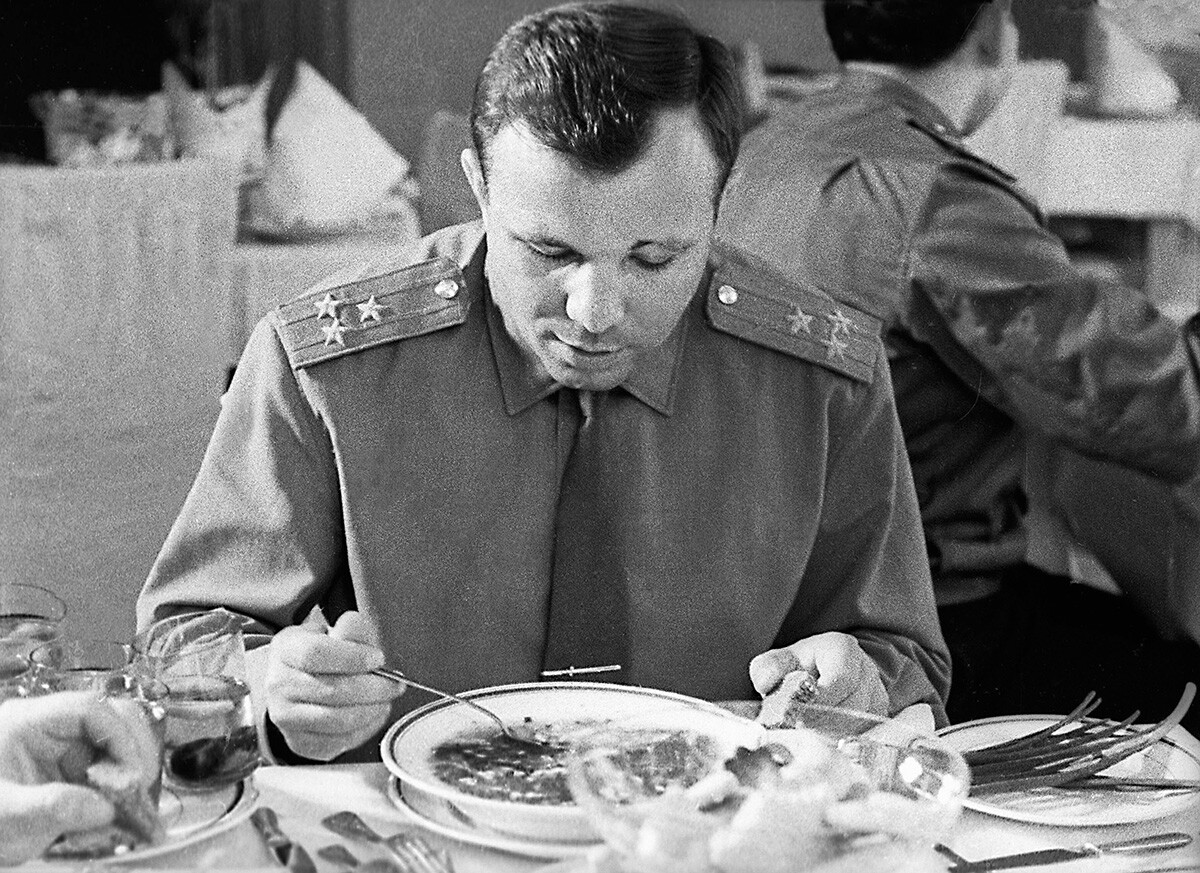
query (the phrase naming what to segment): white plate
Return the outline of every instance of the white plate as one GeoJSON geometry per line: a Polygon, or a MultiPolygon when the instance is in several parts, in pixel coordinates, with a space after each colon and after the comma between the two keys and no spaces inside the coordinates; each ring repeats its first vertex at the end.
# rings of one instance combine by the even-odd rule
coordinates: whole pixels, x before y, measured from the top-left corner
{"type": "Polygon", "coordinates": [[[160,798],[159,813],[166,832],[166,840],[161,844],[105,858],[85,862],[66,858],[44,859],[30,862],[20,869],[34,871],[40,868],[57,869],[86,863],[90,868],[97,865],[116,866],[158,859],[176,852],[231,828],[248,818],[254,807],[258,794],[250,778],[223,789],[204,793],[175,792],[164,785],[160,798]]]}
{"type": "Polygon", "coordinates": [[[407,821],[441,836],[467,844],[537,859],[556,860],[567,858],[580,858],[597,848],[595,844],[561,843],[521,838],[501,833],[482,826],[457,809],[450,801],[417,791],[404,789],[394,775],[387,782],[387,796],[407,821]]]}
{"type": "MultiPolygon", "coordinates": [[[[527,717],[539,724],[584,722],[627,723],[694,731],[711,737],[732,752],[738,745],[759,746],[766,729],[714,704],[691,697],[654,689],[594,682],[559,682],[555,683],[527,683],[480,689],[462,695],[485,705],[508,723],[518,724],[527,717]]],[[[471,796],[437,778],[431,765],[432,752],[440,745],[471,730],[484,731],[491,729],[488,720],[463,704],[440,699],[403,716],[388,730],[381,743],[381,756],[388,769],[408,788],[450,801],[484,827],[516,837],[563,843],[596,843],[598,836],[580,809],[572,803],[554,806],[536,805],[471,796]]]]}
{"type": "MultiPolygon", "coordinates": [[[[1200,792],[1086,790],[1047,788],[1030,791],[989,794],[979,798],[967,797],[963,806],[977,811],[1018,821],[1055,826],[1080,827],[1114,825],[1145,821],[1173,815],[1200,801],[1200,792]]],[[[1200,743],[1182,728],[1176,728],[1167,737],[1148,749],[1122,761],[1105,771],[1103,775],[1154,778],[1200,779],[1200,743]]],[[[992,717],[950,726],[937,733],[956,750],[963,752],[1005,741],[1044,728],[1061,720],[1061,716],[1046,715],[992,717]]]]}

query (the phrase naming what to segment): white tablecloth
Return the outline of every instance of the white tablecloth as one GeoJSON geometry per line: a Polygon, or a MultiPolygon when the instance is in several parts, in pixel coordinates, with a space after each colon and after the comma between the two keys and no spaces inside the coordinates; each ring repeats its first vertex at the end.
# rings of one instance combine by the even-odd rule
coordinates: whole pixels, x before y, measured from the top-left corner
{"type": "MultiPolygon", "coordinates": [[[[410,827],[386,797],[387,770],[379,764],[262,768],[254,778],[259,804],[274,808],[286,833],[311,853],[321,873],[340,869],[316,856],[320,847],[340,842],[364,861],[374,856],[370,848],[347,843],[321,826],[320,819],[339,810],[352,810],[385,836],[410,827]]],[[[1095,828],[1068,828],[1028,825],[967,810],[945,843],[969,859],[1055,846],[1073,846],[1169,831],[1184,831],[1199,837],[1200,794],[1189,810],[1167,818],[1138,824],[1095,828]]],[[[250,822],[244,823],[169,857],[156,860],[154,867],[191,867],[265,869],[274,866],[250,822]]],[[[450,850],[457,873],[531,873],[547,865],[547,861],[510,855],[453,842],[435,835],[423,834],[432,843],[450,850]]],[[[1063,873],[1121,873],[1200,864],[1200,843],[1187,847],[1138,857],[1090,859],[1073,862],[1063,873]]]]}

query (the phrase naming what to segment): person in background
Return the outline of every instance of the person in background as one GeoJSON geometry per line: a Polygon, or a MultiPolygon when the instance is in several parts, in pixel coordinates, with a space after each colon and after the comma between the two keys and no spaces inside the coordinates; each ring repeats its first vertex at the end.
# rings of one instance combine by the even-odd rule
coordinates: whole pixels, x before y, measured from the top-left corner
{"type": "Polygon", "coordinates": [[[1166,643],[1121,598],[1046,573],[1026,562],[1023,434],[1036,431],[1092,457],[1110,459],[1173,483],[1191,479],[1200,463],[1200,405],[1195,322],[1181,328],[1158,311],[1140,291],[1084,276],[1070,264],[1061,242],[1046,229],[1039,209],[1014,178],[972,153],[962,140],[987,119],[1007,90],[1018,59],[1018,37],[1008,1],[949,3],[932,0],[825,0],[825,23],[843,72],[833,87],[775,113],[748,135],[722,201],[717,236],[838,299],[854,303],[880,319],[923,519],[942,628],[951,651],[954,679],[948,712],[953,721],[1008,713],[1069,711],[1093,688],[1105,700],[1099,714],[1165,716],[1190,680],[1200,679],[1200,658],[1190,642],[1166,643]]]}
{"type": "Polygon", "coordinates": [[[87,767],[100,760],[110,760],[132,772],[144,774],[147,786],[158,775],[158,745],[144,719],[131,711],[125,711],[88,692],[62,692],[41,697],[7,700],[0,704],[0,865],[15,865],[41,855],[55,840],[66,833],[85,831],[112,823],[117,812],[110,800],[85,784],[87,767]]]}
{"type": "Polygon", "coordinates": [[[450,691],[575,674],[578,667],[620,668],[587,676],[719,699],[745,699],[768,692],[797,667],[818,674],[818,700],[884,713],[926,702],[939,716],[948,679],[912,486],[881,344],[871,319],[710,243],[719,192],[738,149],[744,111],[733,55],[675,13],[616,2],[555,7],[515,23],[496,44],[478,80],[472,114],[474,146],[461,156],[483,222],[443,229],[409,254],[321,284],[261,320],[237,369],[201,470],[138,600],[139,625],[188,609],[226,606],[252,619],[250,676],[270,753],[279,761],[376,759],[378,733],[403,705],[395,685],[368,672],[383,662],[450,691]],[[821,340],[792,334],[788,320],[801,307],[824,328],[821,340]]]}

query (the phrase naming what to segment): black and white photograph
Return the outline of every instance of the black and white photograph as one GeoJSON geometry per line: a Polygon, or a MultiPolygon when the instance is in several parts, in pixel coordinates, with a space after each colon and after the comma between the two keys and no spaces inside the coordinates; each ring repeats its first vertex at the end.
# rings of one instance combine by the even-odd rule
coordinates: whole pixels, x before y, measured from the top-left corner
{"type": "Polygon", "coordinates": [[[1200,109],[1200,0],[2,0],[0,33],[0,867],[32,873],[209,869],[306,873],[952,873],[1063,867],[1098,873],[1200,873],[1200,109]]]}

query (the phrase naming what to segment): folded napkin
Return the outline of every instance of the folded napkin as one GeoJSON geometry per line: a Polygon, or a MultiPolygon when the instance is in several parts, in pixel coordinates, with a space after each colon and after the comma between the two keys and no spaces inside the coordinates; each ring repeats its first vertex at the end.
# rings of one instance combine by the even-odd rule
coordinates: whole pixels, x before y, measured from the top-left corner
{"type": "Polygon", "coordinates": [[[332,85],[307,63],[299,60],[291,90],[271,132],[261,184],[250,194],[248,223],[251,229],[262,234],[294,238],[360,229],[377,217],[393,212],[391,201],[406,194],[402,189],[411,166],[332,85]]]}

